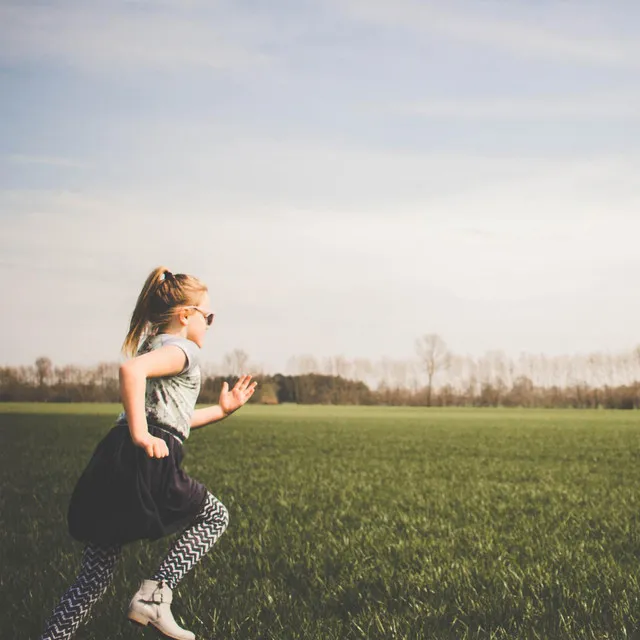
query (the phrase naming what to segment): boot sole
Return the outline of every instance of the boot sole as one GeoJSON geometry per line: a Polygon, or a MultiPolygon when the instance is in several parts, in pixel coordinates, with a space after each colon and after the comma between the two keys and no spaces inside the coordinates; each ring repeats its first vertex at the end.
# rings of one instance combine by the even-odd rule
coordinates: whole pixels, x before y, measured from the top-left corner
{"type": "Polygon", "coordinates": [[[176,640],[174,636],[171,636],[164,633],[151,621],[147,617],[142,615],[135,612],[129,612],[127,615],[128,620],[133,623],[139,626],[144,627],[150,625],[161,637],[170,639],[171,640],[176,640]]]}

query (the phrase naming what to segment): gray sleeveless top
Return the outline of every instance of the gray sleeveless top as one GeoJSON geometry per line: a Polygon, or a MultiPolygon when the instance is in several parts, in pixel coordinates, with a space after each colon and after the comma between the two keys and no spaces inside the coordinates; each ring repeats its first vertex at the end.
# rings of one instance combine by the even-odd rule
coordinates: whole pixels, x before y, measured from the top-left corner
{"type": "MultiPolygon", "coordinates": [[[[138,356],[167,345],[174,345],[182,349],[186,356],[185,368],[179,374],[171,376],[147,379],[146,384],[145,406],[147,422],[161,427],[166,426],[177,430],[185,439],[189,436],[191,421],[201,384],[201,376],[199,363],[200,349],[195,343],[180,336],[169,334],[160,334],[150,336],[143,342],[138,351],[138,356]]],[[[117,419],[117,424],[128,424],[124,410],[117,419]]]]}

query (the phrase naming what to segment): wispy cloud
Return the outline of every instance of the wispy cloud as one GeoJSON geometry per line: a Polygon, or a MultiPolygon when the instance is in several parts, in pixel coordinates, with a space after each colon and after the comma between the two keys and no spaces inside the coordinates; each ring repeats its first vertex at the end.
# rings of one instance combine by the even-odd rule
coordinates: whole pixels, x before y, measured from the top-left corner
{"type": "Polygon", "coordinates": [[[14,154],[6,157],[9,163],[20,165],[45,165],[55,167],[81,168],[88,167],[87,163],[68,158],[48,156],[38,156],[14,154]]]}
{"type": "Polygon", "coordinates": [[[574,119],[611,119],[615,118],[634,119],[640,118],[640,95],[602,96],[586,95],[581,97],[544,97],[524,99],[499,97],[486,99],[467,98],[455,100],[435,100],[391,104],[383,110],[392,113],[437,118],[486,119],[541,119],[545,120],[574,119]]]}
{"type": "Polygon", "coordinates": [[[135,3],[120,5],[66,1],[54,4],[11,2],[0,7],[0,58],[6,61],[29,60],[54,60],[81,67],[100,65],[124,67],[176,68],[191,66],[218,69],[234,69],[266,63],[269,58],[257,49],[239,41],[238,34],[222,28],[221,23],[211,16],[206,20],[200,14],[201,9],[186,5],[187,11],[179,10],[178,3],[135,3]]]}
{"type": "Polygon", "coordinates": [[[430,1],[420,2],[413,0],[336,0],[334,5],[358,20],[390,26],[401,26],[412,30],[443,36],[460,41],[509,52],[518,56],[570,62],[634,68],[640,67],[640,45],[637,40],[624,39],[604,33],[581,32],[575,6],[570,7],[574,21],[564,20],[561,28],[557,22],[551,27],[541,24],[532,24],[519,20],[497,18],[492,20],[480,13],[474,4],[448,3],[445,9],[443,3],[430,1]]]}
{"type": "MultiPolygon", "coordinates": [[[[189,198],[152,202],[148,194],[53,191],[0,191],[2,270],[13,275],[6,279],[5,297],[11,300],[30,290],[24,315],[5,317],[2,348],[4,361],[25,362],[45,353],[57,361],[68,361],[69,353],[82,354],[89,361],[113,358],[118,351],[137,292],[149,270],[158,264],[197,274],[209,283],[221,320],[208,348],[212,359],[238,345],[260,360],[278,363],[284,343],[286,354],[350,352],[371,355],[379,348],[402,354],[403,342],[434,326],[447,327],[446,337],[455,341],[472,328],[483,341],[504,347],[522,348],[527,332],[546,348],[559,349],[566,341],[559,317],[543,327],[536,319],[550,312],[538,302],[543,296],[559,296],[585,309],[578,317],[567,302],[565,325],[575,328],[579,316],[584,344],[591,344],[587,332],[603,323],[602,315],[595,320],[590,308],[602,304],[602,294],[614,291],[621,301],[637,300],[632,276],[640,267],[635,240],[639,233],[637,192],[638,159],[624,158],[588,162],[576,161],[565,167],[504,159],[503,168],[519,165],[508,181],[497,163],[483,177],[487,183],[468,190],[467,178],[484,163],[480,157],[466,165],[450,163],[438,173],[422,170],[422,180],[442,181],[444,174],[456,174],[460,193],[431,200],[389,203],[385,215],[355,216],[348,208],[306,211],[291,207],[288,214],[235,216],[194,194],[189,198]],[[83,336],[67,332],[70,312],[83,318],[83,336]],[[362,330],[362,317],[371,318],[371,308],[379,308],[374,321],[384,342],[380,343],[375,329],[362,330]],[[188,243],[180,240],[186,228],[190,233],[188,243]],[[627,197],[612,197],[627,190],[627,197]]],[[[631,309],[615,334],[619,342],[633,344],[637,313],[631,309]]],[[[364,168],[368,182],[384,183],[384,176],[364,168]]],[[[579,344],[578,332],[570,335],[579,344]]]]}

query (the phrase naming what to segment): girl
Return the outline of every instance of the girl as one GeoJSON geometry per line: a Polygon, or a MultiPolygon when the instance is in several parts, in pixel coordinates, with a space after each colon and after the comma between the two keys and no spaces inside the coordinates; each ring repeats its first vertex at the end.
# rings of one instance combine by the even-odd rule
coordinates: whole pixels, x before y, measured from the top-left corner
{"type": "Polygon", "coordinates": [[[74,584],[65,593],[47,624],[42,640],[59,640],[71,638],[96,601],[102,596],[111,582],[122,545],[139,539],[156,539],[184,529],[155,573],[143,582],[129,604],[128,619],[142,625],[151,624],[167,637],[177,640],[194,640],[194,634],[179,627],[171,612],[172,592],[186,574],[211,547],[225,530],[229,521],[227,509],[203,485],[189,477],[181,468],[183,445],[191,430],[221,420],[242,406],[252,395],[256,386],[249,375],[242,376],[231,391],[224,382],[218,405],[194,410],[200,387],[199,351],[215,315],[210,311],[207,287],[194,276],[173,273],[159,266],[149,275],[138,298],[123,347],[125,354],[135,356],[120,366],[120,386],[124,409],[113,428],[100,443],[73,491],[68,512],[69,534],[85,544],[81,569],[74,584]]]}

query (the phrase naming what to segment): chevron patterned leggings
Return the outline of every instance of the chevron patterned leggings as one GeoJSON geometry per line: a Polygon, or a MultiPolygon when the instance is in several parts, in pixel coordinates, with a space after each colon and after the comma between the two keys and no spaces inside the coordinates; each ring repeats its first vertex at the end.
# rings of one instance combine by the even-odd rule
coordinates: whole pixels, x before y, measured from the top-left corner
{"type": "Polygon", "coordinates": [[[206,498],[202,509],[194,521],[173,544],[169,552],[155,574],[151,579],[165,582],[172,591],[182,579],[209,550],[226,529],[229,522],[228,512],[222,503],[209,493],[206,498]]]}
{"type": "MultiPolygon", "coordinates": [[[[112,580],[121,549],[119,545],[103,546],[89,544],[84,550],[81,569],[75,581],[64,594],[48,622],[41,640],[67,640],[71,638],[92,607],[106,591],[112,580]]],[[[202,508],[192,523],[174,543],[152,579],[165,581],[169,588],[174,589],[182,579],[209,550],[226,529],[229,521],[228,510],[212,494],[208,493],[202,508]]]]}

